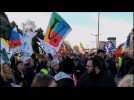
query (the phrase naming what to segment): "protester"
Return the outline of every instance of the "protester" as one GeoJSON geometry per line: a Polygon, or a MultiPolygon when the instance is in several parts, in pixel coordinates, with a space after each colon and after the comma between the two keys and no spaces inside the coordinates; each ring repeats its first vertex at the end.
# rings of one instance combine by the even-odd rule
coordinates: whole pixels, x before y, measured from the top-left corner
{"type": "MultiPolygon", "coordinates": [[[[23,30],[19,29],[19,28],[15,21],[10,23],[5,13],[1,12],[0,15],[2,25],[0,27],[0,38],[10,41],[11,35],[12,30],[16,29],[17,33],[12,35],[13,40],[16,41],[12,44],[15,44],[19,41],[25,41],[29,40],[29,43],[31,42],[31,44],[25,43],[22,43],[22,45],[18,45],[17,47],[9,48],[12,42],[7,46],[3,47],[3,49],[10,49],[11,57],[7,57],[10,61],[5,60],[4,55],[0,61],[0,87],[117,87],[134,87],[134,63],[133,50],[129,50],[131,45],[132,41],[132,34],[130,34],[126,42],[128,49],[125,53],[122,49],[123,44],[114,52],[112,49],[112,53],[106,53],[104,49],[99,49],[96,51],[89,50],[91,52],[85,51],[83,46],[81,51],[76,48],[72,49],[70,45],[59,41],[64,39],[63,37],[65,36],[64,32],[71,30],[69,27],[63,31],[62,36],[58,39],[51,39],[53,34],[49,34],[49,38],[43,34],[43,30],[39,29],[40,30],[34,31],[35,27],[34,23],[23,23],[23,30]],[[55,48],[56,53],[49,53],[52,49],[49,52],[49,48],[41,43],[37,43],[41,38],[43,42],[45,37],[45,42],[49,42],[48,44],[52,46],[52,44],[55,48]],[[27,40],[20,35],[27,35],[27,40]],[[22,55],[24,54],[28,52],[29,52],[29,55],[22,55]],[[32,44],[34,50],[30,49],[32,44]],[[37,32],[37,35],[33,34],[37,32]],[[60,42],[62,46],[59,46],[60,42]],[[58,46],[60,48],[58,52],[58,46]]],[[[55,33],[61,36],[61,31],[62,27],[55,33]]],[[[50,33],[54,33],[56,29],[60,26],[60,22],[55,28],[57,28],[50,33]]],[[[61,17],[59,17],[61,21],[65,22],[61,17]]],[[[8,56],[9,52],[6,50],[6,55],[8,56]]],[[[53,13],[56,17],[59,14],[53,13]]],[[[0,52],[0,56],[3,55],[3,52],[0,52]]],[[[68,23],[64,25],[69,25],[68,23]]],[[[53,22],[50,24],[54,24],[53,22]]]]}
{"type": "Polygon", "coordinates": [[[53,59],[51,63],[51,66],[50,75],[55,76],[59,71],[59,66],[60,68],[59,64],[59,60],[57,59],[53,59]]]}
{"type": "Polygon", "coordinates": [[[33,80],[31,87],[56,87],[57,85],[56,81],[50,76],[46,75],[43,74],[45,73],[41,73],[41,72],[37,74],[36,74],[35,78],[33,80]]]}
{"type": "Polygon", "coordinates": [[[84,63],[83,64],[81,57],[80,59],[80,55],[75,55],[72,60],[73,60],[73,61],[75,65],[75,75],[77,79],[79,79],[81,75],[85,72],[85,68],[84,63]]]}
{"type": "Polygon", "coordinates": [[[74,65],[73,61],[69,58],[67,58],[63,60],[60,64],[60,69],[59,73],[54,76],[55,81],[56,80],[58,88],[59,87],[74,87],[75,85],[75,84],[72,77],[74,70],[74,65]]]}
{"type": "Polygon", "coordinates": [[[81,77],[78,82],[77,86],[80,87],[114,87],[116,86],[114,81],[115,80],[111,78],[113,77],[111,77],[106,73],[104,68],[101,63],[99,59],[95,57],[95,58],[88,59],[87,64],[87,70],[81,77]]]}
{"type": "Polygon", "coordinates": [[[24,77],[24,79],[26,82],[25,86],[28,87],[30,87],[32,83],[33,77],[34,79],[35,73],[33,67],[34,64],[33,63],[32,59],[29,59],[27,63],[25,63],[24,77]]]}
{"type": "Polygon", "coordinates": [[[20,58],[18,53],[14,54],[13,54],[10,59],[11,64],[11,68],[15,70],[16,68],[16,64],[19,60],[20,62],[20,58]]]}
{"type": "Polygon", "coordinates": [[[15,83],[15,79],[14,74],[11,68],[10,69],[10,65],[5,63],[5,65],[4,63],[2,67],[1,68],[1,75],[5,83],[9,86],[11,86],[11,83],[15,83]]]}
{"type": "Polygon", "coordinates": [[[2,76],[0,74],[0,87],[11,87],[11,85],[5,82],[2,76]]]}
{"type": "Polygon", "coordinates": [[[48,59],[46,55],[43,55],[39,54],[37,63],[36,72],[36,73],[41,72],[39,71],[43,68],[47,68],[48,70],[47,62],[48,64],[48,59]]]}
{"type": "Polygon", "coordinates": [[[118,74],[118,76],[120,79],[123,78],[127,73],[128,75],[129,70],[130,70],[134,63],[133,64],[133,59],[129,57],[127,53],[124,53],[123,57],[122,58],[122,64],[118,74]]]}
{"type": "Polygon", "coordinates": [[[17,84],[21,86],[24,86],[26,83],[24,79],[24,69],[25,71],[24,63],[21,61],[20,61],[16,63],[15,75],[16,83],[17,84]]]}
{"type": "Polygon", "coordinates": [[[134,61],[133,61],[130,66],[130,68],[127,74],[125,75],[124,76],[119,82],[118,85],[118,87],[134,87],[134,61]]]}
{"type": "Polygon", "coordinates": [[[107,70],[106,66],[105,57],[105,51],[101,49],[100,49],[98,50],[97,51],[97,55],[95,55],[97,59],[98,58],[99,59],[104,69],[107,70]]]}
{"type": "Polygon", "coordinates": [[[112,75],[114,79],[117,73],[116,63],[114,55],[112,53],[108,53],[110,54],[107,54],[107,58],[106,61],[108,68],[108,69],[112,75]]]}

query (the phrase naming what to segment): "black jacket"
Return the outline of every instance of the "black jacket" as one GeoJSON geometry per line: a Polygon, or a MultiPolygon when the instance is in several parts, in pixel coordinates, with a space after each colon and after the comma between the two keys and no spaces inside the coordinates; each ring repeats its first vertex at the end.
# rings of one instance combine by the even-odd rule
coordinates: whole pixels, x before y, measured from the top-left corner
{"type": "Polygon", "coordinates": [[[1,76],[0,74],[0,87],[11,87],[10,83],[9,83],[5,81],[4,80],[1,76]]]}
{"type": "Polygon", "coordinates": [[[116,63],[114,59],[115,58],[110,58],[112,59],[107,59],[107,65],[108,69],[112,75],[114,78],[117,73],[116,63]]]}
{"type": "Polygon", "coordinates": [[[25,85],[23,86],[30,87],[31,86],[33,79],[35,75],[35,74],[32,68],[27,68],[25,72],[24,71],[24,75],[25,85]]]}
{"type": "Polygon", "coordinates": [[[107,74],[106,73],[104,74],[93,77],[92,75],[86,72],[87,73],[84,73],[81,77],[79,81],[78,79],[78,83],[77,86],[80,87],[86,87],[84,88],[91,87],[115,87],[116,86],[114,80],[111,78],[113,77],[111,77],[107,74]]]}
{"type": "Polygon", "coordinates": [[[58,81],[57,80],[58,87],[74,87],[74,83],[72,79],[67,78],[63,78],[65,79],[62,79],[58,81]]]}
{"type": "Polygon", "coordinates": [[[119,71],[118,76],[120,78],[121,78],[127,74],[128,74],[130,70],[130,68],[131,70],[134,65],[134,61],[130,58],[126,56],[123,57],[122,65],[119,71]]]}

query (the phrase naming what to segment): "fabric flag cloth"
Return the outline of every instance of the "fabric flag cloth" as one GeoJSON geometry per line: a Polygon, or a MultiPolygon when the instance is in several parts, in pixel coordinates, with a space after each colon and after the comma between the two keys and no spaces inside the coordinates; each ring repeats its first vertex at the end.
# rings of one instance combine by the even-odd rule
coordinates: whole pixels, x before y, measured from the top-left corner
{"type": "Polygon", "coordinates": [[[10,34],[9,41],[9,47],[11,48],[15,48],[22,45],[21,38],[21,33],[17,32],[16,26],[15,28],[13,28],[10,34]]]}
{"type": "Polygon", "coordinates": [[[9,48],[8,41],[3,38],[0,38],[0,64],[7,63],[9,63],[9,58],[7,52],[9,52],[9,48]]]}
{"type": "Polygon", "coordinates": [[[0,50],[0,64],[6,63],[10,63],[10,61],[7,53],[5,49],[5,48],[1,49],[0,50]]]}
{"type": "Polygon", "coordinates": [[[124,43],[120,45],[119,45],[115,52],[114,53],[114,54],[116,58],[121,57],[123,53],[123,49],[124,43]]]}
{"type": "Polygon", "coordinates": [[[55,12],[53,12],[50,20],[49,23],[46,34],[45,35],[44,41],[48,44],[49,44],[55,48],[59,48],[60,44],[61,46],[62,41],[68,33],[72,30],[68,23],[58,14],[55,12]]]}
{"type": "Polygon", "coordinates": [[[4,12],[0,12],[0,37],[1,37],[7,40],[9,39],[9,34],[11,30],[11,26],[9,20],[7,16],[4,12]]]}
{"type": "Polygon", "coordinates": [[[6,48],[4,49],[8,52],[9,51],[9,47],[8,40],[3,39],[5,38],[0,38],[0,49],[6,48]]]}
{"type": "Polygon", "coordinates": [[[123,48],[123,52],[131,52],[133,49],[133,45],[132,47],[133,43],[132,35],[133,37],[132,33],[129,33],[128,37],[127,35],[127,39],[123,48]]]}
{"type": "Polygon", "coordinates": [[[130,43],[131,45],[130,41],[131,37],[131,33],[129,33],[129,36],[128,34],[127,39],[123,48],[123,51],[127,51],[130,47],[130,43]]]}

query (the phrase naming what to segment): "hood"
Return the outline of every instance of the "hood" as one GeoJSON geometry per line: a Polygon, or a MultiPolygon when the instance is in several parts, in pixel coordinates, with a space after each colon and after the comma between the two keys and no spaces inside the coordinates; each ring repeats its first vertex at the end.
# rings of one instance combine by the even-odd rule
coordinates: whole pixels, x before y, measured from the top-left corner
{"type": "Polygon", "coordinates": [[[60,72],[54,76],[54,79],[57,81],[62,80],[60,79],[68,78],[72,79],[69,75],[63,72],[60,72]]]}

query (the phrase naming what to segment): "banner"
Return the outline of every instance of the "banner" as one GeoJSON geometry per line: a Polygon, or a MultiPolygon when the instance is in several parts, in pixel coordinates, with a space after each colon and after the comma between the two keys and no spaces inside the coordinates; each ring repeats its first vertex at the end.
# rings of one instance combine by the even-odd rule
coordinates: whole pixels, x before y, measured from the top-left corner
{"type": "Polygon", "coordinates": [[[106,53],[112,53],[116,48],[113,42],[112,41],[108,41],[105,46],[105,49],[106,53]]]}
{"type": "Polygon", "coordinates": [[[54,48],[58,48],[60,45],[62,41],[68,33],[72,30],[68,23],[59,15],[57,13],[53,12],[48,26],[47,31],[45,35],[44,41],[48,44],[54,47],[54,48]]]}

